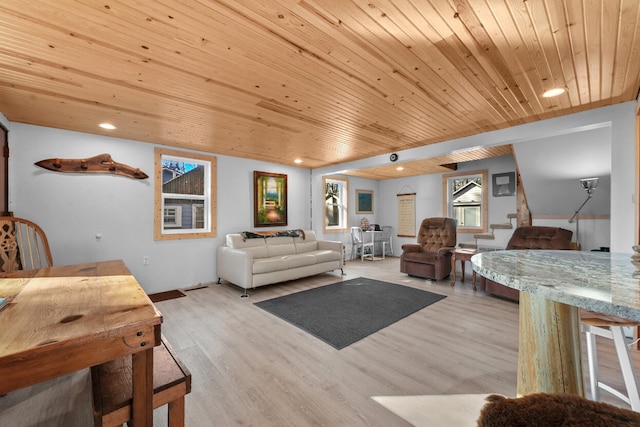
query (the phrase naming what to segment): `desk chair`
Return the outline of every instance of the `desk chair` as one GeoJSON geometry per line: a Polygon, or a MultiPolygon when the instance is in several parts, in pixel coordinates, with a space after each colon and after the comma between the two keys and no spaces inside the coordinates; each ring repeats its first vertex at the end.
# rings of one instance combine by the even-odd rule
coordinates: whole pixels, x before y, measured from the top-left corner
{"type": "Polygon", "coordinates": [[[352,240],[352,247],[351,258],[352,260],[359,256],[363,262],[365,256],[369,256],[373,257],[374,249],[374,242],[365,242],[363,239],[363,233],[361,227],[351,227],[350,232],[352,240]]]}
{"type": "Polygon", "coordinates": [[[591,396],[592,400],[599,401],[601,388],[630,405],[633,411],[640,412],[640,395],[638,383],[633,364],[629,351],[629,346],[625,340],[623,327],[638,327],[638,322],[592,312],[580,310],[581,331],[585,332],[587,349],[591,396]],[[596,347],[596,335],[613,341],[627,391],[625,394],[600,381],[599,376],[598,361],[596,347]]]}
{"type": "Polygon", "coordinates": [[[43,230],[36,224],[28,220],[20,218],[8,216],[0,217],[0,272],[12,272],[18,270],[25,270],[49,267],[53,265],[52,258],[47,238],[43,230]]]}

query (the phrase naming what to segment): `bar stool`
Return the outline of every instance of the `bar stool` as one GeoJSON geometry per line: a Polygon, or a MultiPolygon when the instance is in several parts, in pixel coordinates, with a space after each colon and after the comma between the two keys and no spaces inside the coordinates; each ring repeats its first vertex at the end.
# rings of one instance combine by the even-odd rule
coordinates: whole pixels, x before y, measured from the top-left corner
{"type": "Polygon", "coordinates": [[[584,310],[580,310],[581,331],[585,332],[586,339],[591,395],[592,400],[600,401],[600,389],[605,390],[630,405],[633,411],[640,412],[640,394],[637,380],[629,350],[629,345],[625,342],[623,327],[638,327],[638,322],[584,310]],[[614,345],[627,391],[626,395],[599,380],[599,374],[596,344],[596,335],[613,340],[614,345]]]}

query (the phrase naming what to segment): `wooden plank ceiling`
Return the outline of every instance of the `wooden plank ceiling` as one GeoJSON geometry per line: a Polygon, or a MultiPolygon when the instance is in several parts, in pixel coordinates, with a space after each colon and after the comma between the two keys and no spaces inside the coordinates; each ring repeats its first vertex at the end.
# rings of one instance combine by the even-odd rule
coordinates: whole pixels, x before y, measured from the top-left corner
{"type": "MultiPolygon", "coordinates": [[[[11,121],[99,134],[290,165],[299,158],[301,167],[316,168],[398,151],[635,99],[640,86],[640,1],[634,0],[101,0],[1,0],[0,5],[0,111],[11,121]],[[566,88],[566,93],[554,98],[542,98],[543,91],[555,87],[566,88]],[[118,128],[108,132],[97,127],[100,122],[111,122],[118,128]]],[[[383,166],[360,174],[377,179],[442,171],[441,164],[462,161],[453,156],[383,166]]],[[[479,151],[471,156],[500,156],[504,149],[479,151]]]]}

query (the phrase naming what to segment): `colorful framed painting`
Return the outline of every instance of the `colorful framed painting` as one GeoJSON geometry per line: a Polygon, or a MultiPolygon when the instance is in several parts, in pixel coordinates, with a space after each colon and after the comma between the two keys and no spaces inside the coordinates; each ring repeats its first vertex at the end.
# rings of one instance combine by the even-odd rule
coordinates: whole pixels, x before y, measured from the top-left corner
{"type": "Polygon", "coordinates": [[[254,227],[287,226],[287,175],[258,171],[254,171],[254,227]]]}
{"type": "Polygon", "coordinates": [[[373,214],[373,191],[367,190],[356,190],[356,214],[373,214]]]}

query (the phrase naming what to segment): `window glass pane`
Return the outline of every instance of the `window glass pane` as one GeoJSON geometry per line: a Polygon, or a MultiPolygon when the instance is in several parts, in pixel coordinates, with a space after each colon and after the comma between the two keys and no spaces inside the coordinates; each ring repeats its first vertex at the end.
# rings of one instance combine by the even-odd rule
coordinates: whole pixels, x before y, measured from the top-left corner
{"type": "Polygon", "coordinates": [[[467,227],[481,227],[481,212],[483,185],[482,176],[475,175],[452,179],[452,203],[454,216],[457,220],[459,225],[467,227]]]}
{"type": "Polygon", "coordinates": [[[341,187],[340,183],[334,182],[327,182],[325,189],[325,197],[326,209],[325,207],[326,222],[327,226],[340,226],[340,211],[341,187]]]}
{"type": "Polygon", "coordinates": [[[205,166],[202,164],[186,162],[176,159],[163,157],[162,162],[163,193],[181,194],[190,195],[205,195],[204,181],[204,176],[205,166]]]}
{"type": "Polygon", "coordinates": [[[204,211],[205,213],[204,205],[200,204],[195,204],[193,207],[193,214],[194,228],[199,229],[204,228],[205,224],[204,217],[204,211]]]}
{"type": "Polygon", "coordinates": [[[340,179],[323,177],[324,209],[324,214],[323,230],[326,232],[337,232],[347,230],[347,213],[348,181],[340,179]]]}

